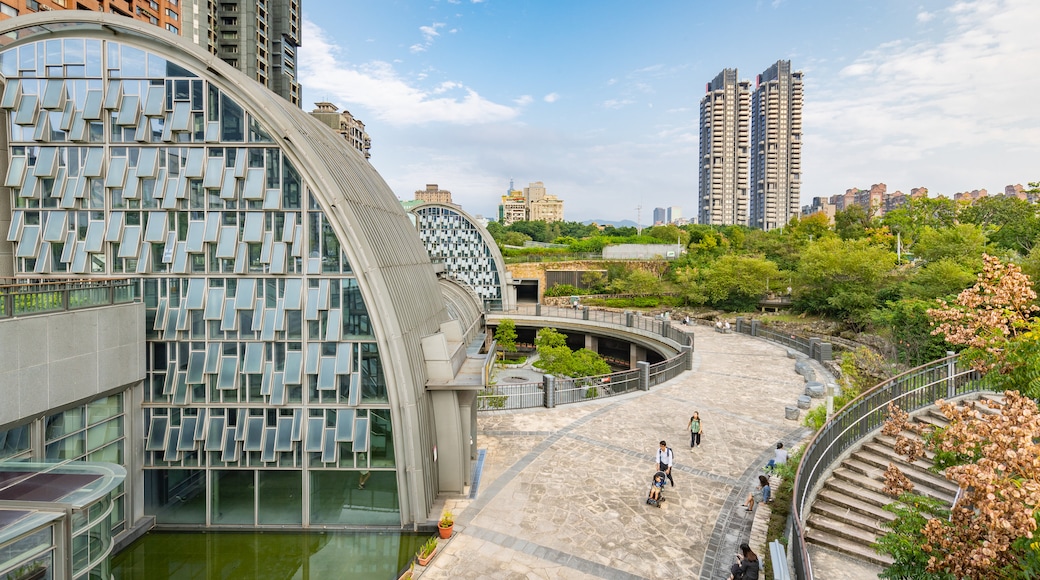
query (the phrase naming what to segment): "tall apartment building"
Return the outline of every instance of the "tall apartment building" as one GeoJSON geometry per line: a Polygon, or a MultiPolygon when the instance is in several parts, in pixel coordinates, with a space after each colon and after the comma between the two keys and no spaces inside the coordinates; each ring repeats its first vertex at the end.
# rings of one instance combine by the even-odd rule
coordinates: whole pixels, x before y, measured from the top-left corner
{"type": "Polygon", "coordinates": [[[339,133],[350,145],[353,149],[357,150],[364,155],[366,159],[370,159],[371,140],[365,129],[364,123],[357,119],[347,110],[339,111],[337,106],[329,102],[316,102],[316,108],[309,114],[339,133]]]}
{"type": "Polygon", "coordinates": [[[301,31],[300,0],[182,0],[182,19],[184,26],[182,34],[270,89],[295,105],[300,106],[302,101],[301,87],[297,78],[297,49],[301,43],[301,31]]]}
{"type": "Polygon", "coordinates": [[[502,224],[507,226],[516,221],[535,221],[539,220],[547,222],[563,221],[563,201],[554,195],[547,194],[543,181],[533,182],[521,191],[513,189],[512,180],[510,187],[506,195],[502,196],[499,208],[499,220],[502,224]]]}
{"type": "Polygon", "coordinates": [[[658,207],[653,210],[653,223],[656,225],[660,224],[664,224],[668,222],[667,215],[667,209],[662,207],[658,207]]]}
{"type": "Polygon", "coordinates": [[[700,102],[699,200],[699,223],[715,225],[748,224],[749,185],[748,180],[750,101],[750,82],[738,80],[737,69],[725,69],[706,86],[706,94],[700,102]]]}
{"type": "Polygon", "coordinates": [[[756,86],[751,101],[752,127],[751,190],[749,226],[768,230],[783,227],[794,217],[799,216],[800,205],[803,74],[797,71],[792,72],[790,61],[780,60],[757,77],[756,86]]]}
{"type": "Polygon", "coordinates": [[[237,68],[295,105],[300,106],[302,97],[296,69],[297,49],[301,42],[300,0],[3,0],[0,4],[0,20],[41,11],[74,9],[117,14],[153,24],[185,37],[237,68]]]}

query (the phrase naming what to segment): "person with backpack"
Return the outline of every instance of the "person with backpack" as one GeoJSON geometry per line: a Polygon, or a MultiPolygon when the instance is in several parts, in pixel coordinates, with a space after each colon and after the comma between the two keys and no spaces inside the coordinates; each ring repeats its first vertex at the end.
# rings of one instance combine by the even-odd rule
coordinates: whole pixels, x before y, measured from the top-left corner
{"type": "Polygon", "coordinates": [[[674,462],[674,456],[670,447],[668,447],[666,441],[662,440],[656,455],[656,461],[659,471],[665,472],[672,487],[674,487],[674,480],[672,476],[672,466],[674,462]]]}

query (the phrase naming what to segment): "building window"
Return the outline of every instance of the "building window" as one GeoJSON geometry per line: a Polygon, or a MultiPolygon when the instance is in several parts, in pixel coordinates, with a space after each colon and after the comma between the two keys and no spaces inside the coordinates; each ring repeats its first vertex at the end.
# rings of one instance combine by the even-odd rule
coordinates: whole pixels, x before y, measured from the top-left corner
{"type": "Polygon", "coordinates": [[[166,29],[176,34],[179,34],[179,29],[175,26],[171,24],[166,24],[166,29]]]}
{"type": "Polygon", "coordinates": [[[29,10],[38,11],[40,10],[40,6],[38,0],[26,0],[26,6],[29,10]]]}
{"type": "Polygon", "coordinates": [[[179,19],[179,17],[178,13],[173,10],[167,7],[166,12],[167,17],[175,21],[179,19]]]}
{"type": "Polygon", "coordinates": [[[4,3],[0,3],[0,14],[6,15],[11,17],[18,16],[18,10],[4,3]]]}

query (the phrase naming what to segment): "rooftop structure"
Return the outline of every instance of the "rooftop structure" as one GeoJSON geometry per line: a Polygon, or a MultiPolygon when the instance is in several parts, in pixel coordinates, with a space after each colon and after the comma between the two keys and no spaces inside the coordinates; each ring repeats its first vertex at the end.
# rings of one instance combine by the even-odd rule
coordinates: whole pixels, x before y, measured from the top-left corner
{"type": "Polygon", "coordinates": [[[363,154],[366,159],[370,159],[371,140],[365,129],[364,123],[354,117],[347,110],[339,111],[337,106],[329,102],[317,102],[314,110],[310,114],[314,117],[340,134],[352,148],[363,154]]]}
{"type": "Polygon", "coordinates": [[[422,190],[416,190],[414,199],[429,203],[446,204],[452,205],[451,191],[445,190],[441,190],[437,184],[426,184],[426,188],[422,190]]]}

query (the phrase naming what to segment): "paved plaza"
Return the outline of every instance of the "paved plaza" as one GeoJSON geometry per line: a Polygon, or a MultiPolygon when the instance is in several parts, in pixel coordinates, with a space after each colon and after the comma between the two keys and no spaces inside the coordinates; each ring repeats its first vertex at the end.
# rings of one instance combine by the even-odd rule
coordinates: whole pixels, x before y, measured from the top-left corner
{"type": "MultiPolygon", "coordinates": [[[[696,327],[693,370],[649,391],[551,409],[491,412],[479,414],[480,475],[469,498],[449,499],[445,505],[456,513],[456,533],[421,574],[424,580],[443,578],[493,579],[676,578],[725,579],[739,544],[748,540],[752,519],[741,506],[779,440],[791,447],[808,439],[809,431],[798,422],[785,419],[784,412],[804,391],[804,378],[797,373],[785,347],[744,335],[717,333],[706,327],[696,327]],[[663,508],[653,508],[644,502],[655,467],[654,458],[660,439],[666,439],[676,455],[675,487],[666,487],[663,508]],[[702,447],[691,449],[686,425],[693,411],[700,411],[704,432],[702,447]]],[[[832,553],[826,561],[845,578],[856,564],[832,553]]],[[[856,577],[871,578],[876,572],[868,567],[856,577]]],[[[818,375],[826,372],[814,363],[818,375]]]]}

